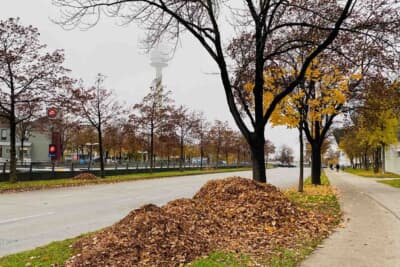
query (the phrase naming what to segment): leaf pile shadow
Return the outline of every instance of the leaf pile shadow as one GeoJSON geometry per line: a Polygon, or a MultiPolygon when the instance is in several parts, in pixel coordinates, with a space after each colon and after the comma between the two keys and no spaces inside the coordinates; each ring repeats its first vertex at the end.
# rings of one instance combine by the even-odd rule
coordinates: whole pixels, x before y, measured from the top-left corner
{"type": "Polygon", "coordinates": [[[94,235],[82,239],[74,244],[75,255],[66,262],[66,266],[175,266],[191,262],[195,259],[209,254],[214,251],[223,251],[248,254],[258,257],[267,257],[272,255],[277,247],[296,247],[300,243],[328,233],[333,220],[328,216],[303,209],[296,205],[274,186],[267,184],[261,184],[252,180],[236,177],[207,182],[192,199],[177,199],[161,207],[150,204],[135,210],[119,222],[94,235]]]}

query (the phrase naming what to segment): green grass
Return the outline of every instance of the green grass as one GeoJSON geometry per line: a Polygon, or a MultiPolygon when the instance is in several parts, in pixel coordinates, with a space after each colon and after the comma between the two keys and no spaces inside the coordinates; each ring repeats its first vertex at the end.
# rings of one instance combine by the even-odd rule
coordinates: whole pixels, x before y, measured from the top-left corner
{"type": "Polygon", "coordinates": [[[393,187],[400,188],[400,175],[393,173],[388,172],[384,173],[380,172],[379,173],[375,173],[371,170],[357,169],[350,168],[346,168],[345,171],[349,173],[368,178],[394,178],[396,179],[376,181],[380,183],[389,185],[393,187]]]}
{"type": "MultiPolygon", "coordinates": [[[[249,255],[238,254],[225,252],[217,252],[211,253],[208,257],[197,260],[187,266],[202,267],[219,267],[230,266],[234,267],[257,266],[288,267],[295,267],[310,254],[325,236],[321,236],[317,238],[300,244],[296,249],[278,248],[273,253],[277,256],[267,259],[254,259],[249,255]]],[[[69,239],[58,242],[54,242],[46,246],[29,251],[11,255],[0,258],[0,267],[13,266],[19,266],[24,267],[27,263],[31,263],[31,266],[38,266],[42,267],[53,266],[62,266],[62,263],[73,254],[71,244],[79,238],[69,239]]],[[[333,216],[338,224],[341,219],[341,210],[337,199],[332,188],[328,186],[330,182],[324,173],[322,179],[323,186],[316,186],[310,185],[310,182],[305,182],[304,193],[298,193],[295,189],[284,192],[287,197],[305,209],[317,210],[333,216]]]]}
{"type": "Polygon", "coordinates": [[[269,263],[269,266],[272,267],[286,267],[296,266],[297,262],[297,258],[296,254],[293,250],[285,249],[277,249],[278,252],[280,256],[276,256],[271,259],[269,263]]]}
{"type": "Polygon", "coordinates": [[[296,266],[309,255],[311,254],[311,253],[321,241],[322,240],[313,240],[312,242],[305,244],[300,248],[296,251],[296,250],[284,248],[278,249],[277,248],[278,256],[273,257],[268,263],[268,266],[273,267],[294,267],[296,266]]]}
{"type": "Polygon", "coordinates": [[[61,241],[53,242],[45,246],[37,248],[36,249],[19,253],[0,258],[0,267],[23,267],[28,266],[37,267],[58,266],[62,266],[65,261],[72,255],[72,250],[71,246],[74,241],[81,237],[76,237],[78,238],[68,239],[61,241]]]}
{"type": "MultiPolygon", "coordinates": [[[[340,205],[334,190],[331,186],[328,178],[323,172],[321,175],[321,186],[317,186],[311,185],[311,177],[309,177],[305,180],[304,187],[304,192],[300,193],[295,190],[289,190],[286,192],[286,196],[301,207],[308,210],[317,211],[330,216],[334,218],[334,224],[337,225],[341,222],[342,215],[340,205]]],[[[317,238],[299,245],[297,249],[279,248],[277,250],[277,255],[270,260],[268,266],[275,267],[295,267],[309,255],[310,255],[315,248],[321,243],[325,236],[321,236],[317,238]]]]}
{"type": "Polygon", "coordinates": [[[170,171],[147,173],[139,173],[115,176],[108,176],[104,179],[88,180],[63,179],[49,180],[26,181],[14,183],[6,182],[0,182],[0,193],[6,192],[19,191],[27,191],[43,189],[63,187],[67,187],[87,185],[92,184],[101,184],[122,182],[129,181],[149,179],[170,177],[192,175],[196,175],[212,173],[219,173],[239,171],[247,171],[251,168],[227,168],[225,169],[195,170],[175,171],[170,171]]]}
{"type": "Polygon", "coordinates": [[[308,194],[294,193],[294,192],[287,195],[291,200],[295,202],[303,208],[309,210],[324,212],[328,212],[335,216],[338,224],[341,219],[341,211],[339,203],[337,198],[335,194],[326,193],[316,194],[308,194]]]}
{"type": "Polygon", "coordinates": [[[321,186],[317,186],[311,185],[311,177],[307,178],[304,183],[304,193],[300,193],[294,190],[290,190],[286,192],[286,196],[291,200],[299,205],[305,209],[323,212],[326,212],[337,219],[337,223],[339,223],[341,219],[341,209],[336,195],[333,190],[330,186],[329,180],[325,173],[321,173],[321,186]]]}
{"type": "Polygon", "coordinates": [[[400,175],[388,172],[384,173],[380,172],[376,173],[373,172],[373,170],[357,169],[350,168],[346,168],[345,171],[352,174],[363,177],[370,178],[400,178],[400,175]]]}
{"type": "Polygon", "coordinates": [[[249,256],[245,255],[240,255],[232,253],[219,252],[215,252],[211,254],[206,258],[198,260],[188,265],[188,266],[197,267],[224,267],[228,266],[233,267],[242,267],[249,266],[252,262],[251,258],[249,256]]]}
{"type": "MultiPolygon", "coordinates": [[[[326,186],[330,186],[330,183],[328,178],[325,173],[326,172],[321,172],[321,185],[326,186]]],[[[309,176],[304,182],[305,187],[307,185],[311,185],[311,176],[309,176]]]]}
{"type": "Polygon", "coordinates": [[[377,182],[389,185],[393,187],[400,188],[400,179],[395,179],[391,180],[387,180],[377,181],[377,182]]]}

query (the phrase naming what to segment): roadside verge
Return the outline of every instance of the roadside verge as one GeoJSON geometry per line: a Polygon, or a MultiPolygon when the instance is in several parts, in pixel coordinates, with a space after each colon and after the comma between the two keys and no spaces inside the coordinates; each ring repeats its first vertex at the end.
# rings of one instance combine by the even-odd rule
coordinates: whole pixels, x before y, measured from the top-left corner
{"type": "Polygon", "coordinates": [[[173,171],[153,172],[130,174],[114,176],[109,176],[105,178],[89,179],[76,179],[72,178],[64,179],[47,180],[29,181],[24,181],[15,183],[5,182],[0,182],[0,194],[5,193],[11,193],[31,191],[50,189],[66,187],[73,187],[100,184],[110,184],[115,183],[149,179],[164,178],[182,176],[195,175],[230,172],[245,171],[251,170],[248,168],[225,168],[223,169],[186,170],[178,171],[173,171]]]}

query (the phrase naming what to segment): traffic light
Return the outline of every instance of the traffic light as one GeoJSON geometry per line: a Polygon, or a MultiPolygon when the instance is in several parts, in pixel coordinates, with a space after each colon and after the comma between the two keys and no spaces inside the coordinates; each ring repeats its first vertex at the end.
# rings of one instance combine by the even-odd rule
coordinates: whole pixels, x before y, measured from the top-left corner
{"type": "Polygon", "coordinates": [[[50,144],[49,147],[49,157],[54,158],[56,157],[57,151],[57,146],[54,144],[50,144]]]}

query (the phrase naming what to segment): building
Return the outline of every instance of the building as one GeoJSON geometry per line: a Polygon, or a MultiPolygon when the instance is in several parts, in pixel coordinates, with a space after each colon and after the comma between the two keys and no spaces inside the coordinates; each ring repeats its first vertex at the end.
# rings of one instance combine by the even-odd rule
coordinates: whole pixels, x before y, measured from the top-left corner
{"type": "Polygon", "coordinates": [[[399,137],[399,142],[396,144],[391,145],[385,149],[385,171],[394,173],[399,174],[400,174],[400,139],[399,137]]]}
{"type": "Polygon", "coordinates": [[[338,147],[339,154],[338,163],[340,166],[347,167],[351,167],[352,165],[349,158],[348,157],[344,151],[343,151],[339,148],[338,147]]]}
{"type": "MultiPolygon", "coordinates": [[[[48,149],[51,142],[51,134],[43,129],[33,128],[25,139],[23,143],[23,153],[24,163],[37,162],[46,162],[50,161],[48,154],[48,149]]],[[[0,123],[0,163],[8,162],[10,158],[10,129],[8,125],[8,122],[3,119],[0,123]]],[[[17,159],[21,152],[21,142],[17,135],[16,147],[17,159]]]]}

